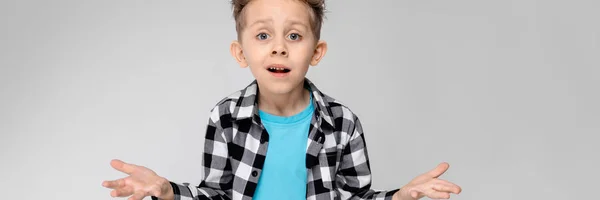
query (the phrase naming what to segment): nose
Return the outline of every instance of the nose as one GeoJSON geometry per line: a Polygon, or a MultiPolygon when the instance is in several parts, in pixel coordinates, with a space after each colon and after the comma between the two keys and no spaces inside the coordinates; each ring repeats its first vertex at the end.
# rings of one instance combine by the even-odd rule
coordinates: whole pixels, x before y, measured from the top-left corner
{"type": "Polygon", "coordinates": [[[285,56],[287,55],[287,52],[284,50],[273,50],[272,53],[272,55],[282,54],[280,55],[285,56]]]}
{"type": "Polygon", "coordinates": [[[277,41],[274,45],[271,54],[273,56],[281,55],[282,56],[287,56],[288,54],[284,41],[277,41]]]}

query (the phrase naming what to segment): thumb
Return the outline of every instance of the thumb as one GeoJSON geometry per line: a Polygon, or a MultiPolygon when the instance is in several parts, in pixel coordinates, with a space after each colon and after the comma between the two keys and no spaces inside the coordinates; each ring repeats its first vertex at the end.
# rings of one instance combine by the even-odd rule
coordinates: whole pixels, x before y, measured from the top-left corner
{"type": "Polygon", "coordinates": [[[414,199],[419,199],[419,194],[424,192],[419,188],[417,187],[414,187],[410,189],[409,192],[410,197],[414,199]]]}
{"type": "Polygon", "coordinates": [[[418,195],[418,192],[416,191],[412,191],[411,190],[410,195],[412,198],[417,199],[418,195]]]}
{"type": "Polygon", "coordinates": [[[117,170],[125,173],[130,175],[132,173],[135,171],[137,166],[133,165],[134,164],[129,164],[117,159],[113,159],[110,163],[113,168],[117,170]]]}
{"type": "Polygon", "coordinates": [[[445,162],[441,163],[436,167],[436,168],[432,170],[427,173],[428,175],[434,178],[437,178],[447,171],[449,167],[449,164],[445,162]]]}

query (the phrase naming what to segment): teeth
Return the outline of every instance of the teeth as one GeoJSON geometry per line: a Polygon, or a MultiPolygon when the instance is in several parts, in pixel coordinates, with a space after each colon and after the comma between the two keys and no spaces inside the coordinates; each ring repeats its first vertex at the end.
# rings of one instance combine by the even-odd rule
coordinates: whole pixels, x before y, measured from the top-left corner
{"type": "Polygon", "coordinates": [[[271,67],[268,69],[275,70],[280,70],[281,71],[286,69],[284,68],[277,68],[271,67]]]}

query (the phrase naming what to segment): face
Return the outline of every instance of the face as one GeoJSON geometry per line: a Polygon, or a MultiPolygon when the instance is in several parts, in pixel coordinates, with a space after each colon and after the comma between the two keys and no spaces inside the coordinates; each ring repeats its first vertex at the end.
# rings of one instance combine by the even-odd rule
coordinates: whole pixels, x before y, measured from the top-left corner
{"type": "Polygon", "coordinates": [[[286,94],[301,86],[310,65],[316,65],[324,55],[327,47],[325,42],[316,40],[311,28],[309,7],[298,0],[253,0],[244,8],[245,26],[240,33],[240,41],[234,41],[231,46],[231,52],[241,67],[250,67],[252,74],[256,78],[261,91],[276,94],[286,94]]]}

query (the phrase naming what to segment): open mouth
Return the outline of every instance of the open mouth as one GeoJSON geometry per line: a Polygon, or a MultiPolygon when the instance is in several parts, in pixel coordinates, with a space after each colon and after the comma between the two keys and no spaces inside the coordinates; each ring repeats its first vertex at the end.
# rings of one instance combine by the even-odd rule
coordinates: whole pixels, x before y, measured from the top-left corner
{"type": "Polygon", "coordinates": [[[274,73],[287,73],[291,71],[291,70],[284,67],[272,66],[267,68],[268,71],[274,73]]]}

